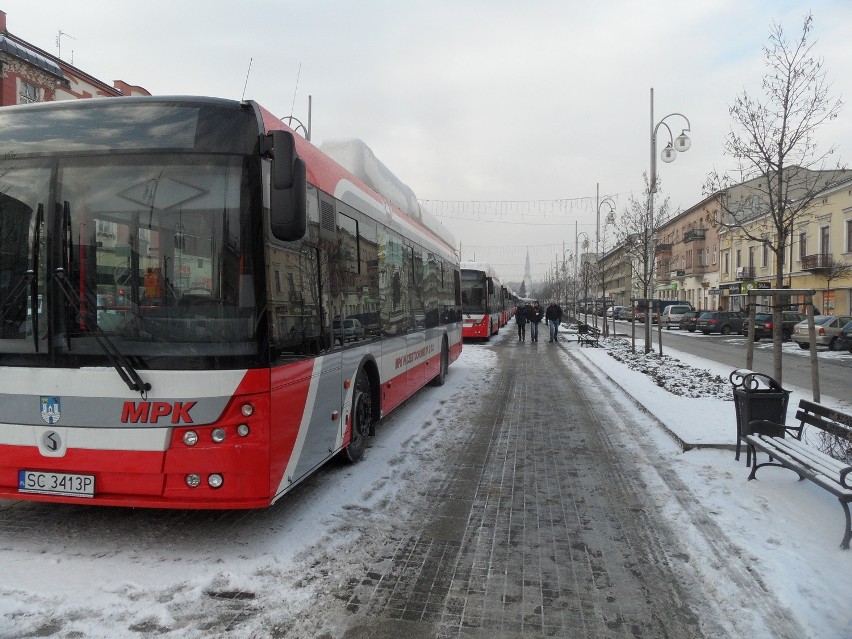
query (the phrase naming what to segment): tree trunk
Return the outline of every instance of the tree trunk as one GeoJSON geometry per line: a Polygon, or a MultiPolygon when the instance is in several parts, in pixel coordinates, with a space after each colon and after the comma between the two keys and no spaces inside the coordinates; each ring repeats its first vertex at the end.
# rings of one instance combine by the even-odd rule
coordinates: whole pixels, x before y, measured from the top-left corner
{"type": "MultiPolygon", "coordinates": [[[[783,387],[782,354],[783,337],[782,328],[782,314],[781,297],[772,295],[771,302],[773,329],[772,335],[773,345],[773,378],[783,387]]],[[[777,249],[775,253],[776,262],[775,289],[779,290],[783,288],[783,275],[786,234],[781,227],[778,231],[777,249]]]]}

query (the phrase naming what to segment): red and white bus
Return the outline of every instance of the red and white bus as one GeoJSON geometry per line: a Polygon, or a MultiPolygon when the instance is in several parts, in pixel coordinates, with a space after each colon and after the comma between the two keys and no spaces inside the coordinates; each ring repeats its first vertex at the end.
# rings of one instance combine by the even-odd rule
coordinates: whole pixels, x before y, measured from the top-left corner
{"type": "Polygon", "coordinates": [[[463,331],[463,338],[478,338],[487,340],[499,331],[500,327],[506,323],[502,321],[503,313],[503,288],[499,279],[490,265],[484,262],[462,262],[461,269],[462,312],[464,316],[463,331]]]}
{"type": "Polygon", "coordinates": [[[336,144],[323,153],[255,103],[203,98],[112,98],[5,107],[0,114],[0,498],[162,508],[252,508],[268,506],[336,454],[359,460],[378,420],[429,382],[440,386],[462,347],[460,274],[452,237],[362,143],[336,144]]]}

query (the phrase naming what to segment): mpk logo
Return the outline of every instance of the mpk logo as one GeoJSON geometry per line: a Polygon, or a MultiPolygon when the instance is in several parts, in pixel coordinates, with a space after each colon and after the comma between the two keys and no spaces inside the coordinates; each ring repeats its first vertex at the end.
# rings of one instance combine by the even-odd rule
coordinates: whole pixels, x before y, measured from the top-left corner
{"type": "Polygon", "coordinates": [[[173,403],[163,402],[124,402],[121,418],[121,423],[149,423],[156,424],[160,418],[170,417],[170,423],[174,424],[185,423],[194,423],[189,411],[197,404],[194,400],[189,402],[177,402],[173,403]]]}

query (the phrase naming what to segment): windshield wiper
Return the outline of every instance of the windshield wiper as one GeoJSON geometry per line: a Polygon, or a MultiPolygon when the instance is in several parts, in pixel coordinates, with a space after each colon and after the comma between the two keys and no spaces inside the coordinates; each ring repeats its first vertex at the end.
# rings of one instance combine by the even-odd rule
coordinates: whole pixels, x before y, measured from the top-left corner
{"type": "MultiPolygon", "coordinates": [[[[121,378],[130,390],[137,391],[145,400],[147,392],[151,390],[151,384],[144,381],[130,362],[119,350],[97,323],[95,322],[91,331],[95,339],[121,378]]],[[[62,293],[69,308],[73,310],[79,321],[80,317],[74,291],[66,276],[65,269],[61,267],[56,269],[55,275],[53,279],[62,293]]],[[[86,330],[90,330],[86,324],[86,330]]]]}
{"type": "MultiPolygon", "coordinates": [[[[74,289],[67,277],[66,269],[70,268],[73,254],[73,236],[69,201],[64,201],[62,215],[62,261],[63,265],[56,269],[53,279],[64,297],[68,308],[73,312],[76,319],[83,330],[89,331],[89,324],[82,317],[74,289]]],[[[114,368],[130,390],[139,392],[144,401],[147,392],[151,389],[150,383],[144,382],[129,360],[124,356],[100,327],[95,319],[92,334],[114,368]]],[[[89,294],[87,301],[90,307],[96,309],[97,303],[89,294]]],[[[68,347],[70,348],[70,327],[66,331],[68,347]]]]}

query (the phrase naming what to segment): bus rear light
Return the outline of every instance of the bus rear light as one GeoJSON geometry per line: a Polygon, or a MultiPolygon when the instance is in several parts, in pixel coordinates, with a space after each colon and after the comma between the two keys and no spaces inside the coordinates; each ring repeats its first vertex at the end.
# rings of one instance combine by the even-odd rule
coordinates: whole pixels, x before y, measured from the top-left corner
{"type": "Polygon", "coordinates": [[[193,446],[197,444],[198,440],[198,436],[196,432],[191,430],[184,433],[183,438],[183,442],[188,446],[193,446]]]}
{"type": "Polygon", "coordinates": [[[214,428],[211,434],[212,441],[216,443],[220,443],[224,441],[226,434],[224,429],[220,428],[214,428]]]}
{"type": "Polygon", "coordinates": [[[222,475],[217,473],[215,473],[208,476],[208,485],[212,488],[216,489],[221,487],[224,481],[222,475]]]}
{"type": "Polygon", "coordinates": [[[249,434],[250,430],[248,424],[240,424],[237,428],[237,432],[241,437],[245,437],[249,434]]]}
{"type": "Polygon", "coordinates": [[[249,403],[244,403],[241,408],[242,415],[246,417],[250,417],[253,413],[254,409],[253,405],[249,403]]]}
{"type": "Polygon", "coordinates": [[[194,488],[199,486],[201,482],[201,479],[199,475],[194,473],[186,475],[185,479],[186,483],[190,488],[194,488]]]}

